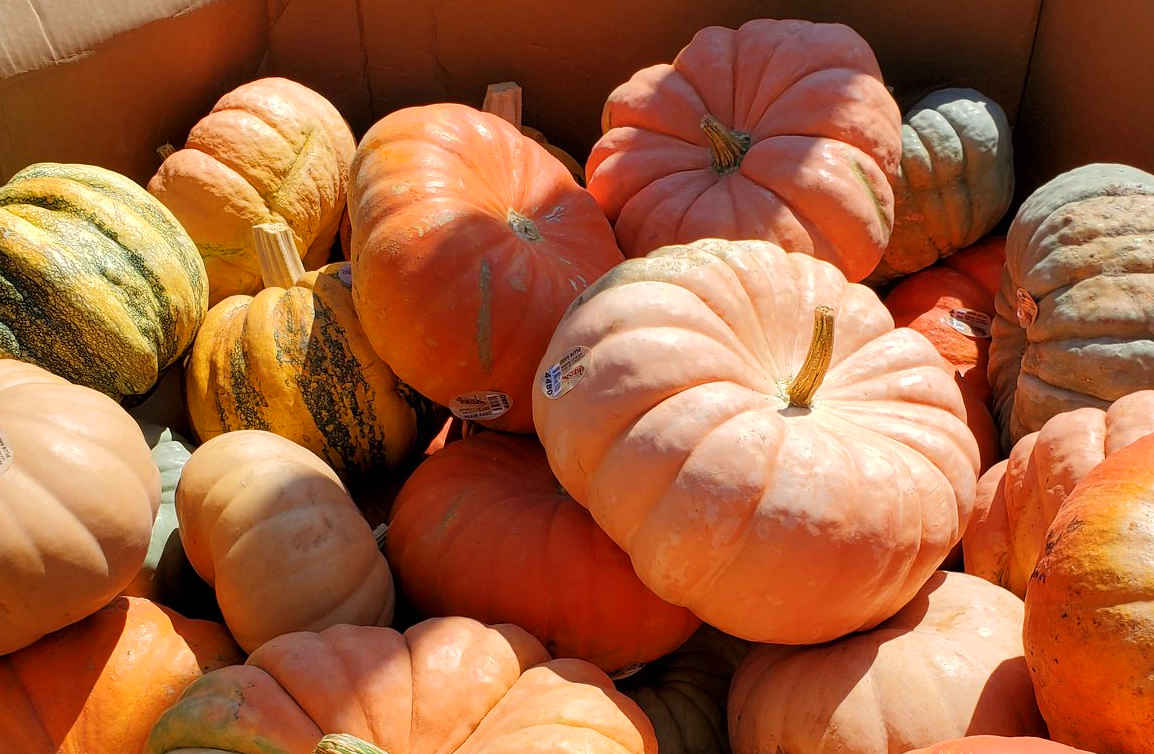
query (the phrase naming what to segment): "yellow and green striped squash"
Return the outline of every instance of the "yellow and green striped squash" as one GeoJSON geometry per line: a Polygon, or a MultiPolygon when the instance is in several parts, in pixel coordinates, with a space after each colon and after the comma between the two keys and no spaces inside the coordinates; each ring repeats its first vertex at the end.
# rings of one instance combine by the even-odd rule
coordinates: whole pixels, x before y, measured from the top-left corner
{"type": "Polygon", "coordinates": [[[199,252],[176,218],[158,201],[131,180],[112,171],[89,165],[41,163],[26,167],[0,188],[0,358],[13,358],[34,363],[62,377],[117,398],[145,393],[155,384],[161,371],[180,357],[193,340],[207,310],[208,281],[199,252]]]}
{"type": "Polygon", "coordinates": [[[314,452],[342,475],[395,467],[410,457],[420,439],[426,441],[433,422],[444,417],[429,402],[396,378],[390,367],[374,353],[357,318],[347,280],[348,263],[335,263],[304,275],[288,288],[269,286],[255,296],[232,295],[211,308],[195,343],[186,370],[186,397],[192,428],[202,443],[224,432],[246,429],[264,430],[280,435],[314,452]]]}

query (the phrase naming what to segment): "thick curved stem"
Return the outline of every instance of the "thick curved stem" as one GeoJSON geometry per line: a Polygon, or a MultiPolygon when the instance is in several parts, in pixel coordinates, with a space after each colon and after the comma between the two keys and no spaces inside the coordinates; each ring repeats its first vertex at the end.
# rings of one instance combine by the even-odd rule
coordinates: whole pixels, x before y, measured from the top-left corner
{"type": "Polygon", "coordinates": [[[830,364],[834,342],[834,311],[830,306],[817,306],[814,312],[813,336],[804,363],[790,385],[788,391],[790,406],[809,408],[813,398],[825,377],[830,364]]]}
{"type": "Polygon", "coordinates": [[[370,743],[351,735],[345,734],[331,734],[323,737],[314,749],[313,754],[387,754],[389,753],[370,743]]]}
{"type": "Polygon", "coordinates": [[[744,156],[751,146],[751,139],[750,134],[728,128],[712,115],[707,113],[700,122],[700,126],[710,142],[713,169],[720,175],[732,173],[738,169],[744,156]]]}
{"type": "Polygon", "coordinates": [[[297,251],[292,230],[285,223],[266,223],[253,226],[252,230],[253,240],[260,266],[262,279],[265,287],[273,287],[290,288],[305,272],[301,258],[297,251]]]}

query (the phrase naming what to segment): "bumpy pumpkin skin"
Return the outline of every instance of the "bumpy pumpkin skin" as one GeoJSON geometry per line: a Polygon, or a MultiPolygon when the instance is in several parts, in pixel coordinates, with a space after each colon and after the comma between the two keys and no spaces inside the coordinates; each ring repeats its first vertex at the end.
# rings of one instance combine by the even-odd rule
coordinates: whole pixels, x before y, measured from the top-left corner
{"type": "Polygon", "coordinates": [[[374,125],[362,140],[352,167],[349,208],[352,226],[353,296],[358,315],[375,350],[403,381],[439,404],[453,408],[454,398],[479,391],[502,392],[512,401],[508,411],[485,422],[493,428],[517,432],[532,432],[530,395],[535,364],[569,301],[622,258],[608,223],[591,197],[547,151],[500,118],[462,105],[442,104],[396,111],[374,125]]]}
{"type": "Polygon", "coordinates": [[[928,747],[911,751],[906,754],[1092,754],[1082,750],[1069,747],[1049,740],[1033,737],[969,736],[968,737],[944,742],[928,747]]]}
{"type": "Polygon", "coordinates": [[[324,733],[340,732],[354,735],[392,754],[419,754],[432,751],[458,754],[575,751],[591,754],[657,754],[651,724],[631,700],[614,690],[611,681],[593,665],[576,659],[552,660],[538,641],[519,627],[507,624],[488,627],[470,619],[455,617],[426,620],[401,634],[388,628],[336,626],[319,633],[295,633],[276,638],[253,653],[245,665],[222,669],[194,683],[154,728],[143,754],[173,754],[191,749],[232,754],[310,754],[324,733]]]}
{"type": "Polygon", "coordinates": [[[610,673],[659,658],[680,646],[701,623],[691,612],[660,600],[639,581],[626,554],[599,529],[587,511],[566,494],[551,473],[543,450],[534,438],[487,432],[448,445],[425,461],[407,481],[395,501],[389,524],[386,553],[404,594],[421,614],[429,616],[462,615],[488,623],[509,622],[522,627],[539,639],[554,656],[586,659],[610,673]]]}
{"type": "Polygon", "coordinates": [[[894,186],[895,210],[893,230],[882,260],[869,279],[871,283],[880,283],[924,269],[979,240],[1001,220],[1013,199],[1014,181],[1011,126],[1000,105],[973,89],[951,88],[936,91],[914,104],[903,119],[901,166],[894,186]]]}
{"type": "Polygon", "coordinates": [[[874,54],[866,42],[846,25],[759,18],[735,30],[713,26],[700,30],[673,62],[643,69],[611,93],[602,113],[603,136],[594,147],[586,167],[589,188],[615,227],[617,238],[627,257],[641,256],[658,247],[704,238],[761,239],[835,263],[852,282],[862,280],[875,268],[889,239],[894,215],[892,179],[896,177],[901,154],[900,111],[884,85],[874,54]],[[711,139],[703,129],[704,118],[717,120],[721,135],[711,139]]]}
{"type": "Polygon", "coordinates": [[[1008,459],[988,471],[980,480],[974,517],[963,539],[966,571],[1004,587],[1023,598],[1046,539],[1047,531],[1056,514],[1079,482],[1107,457],[1147,435],[1154,434],[1154,390],[1133,393],[1118,400],[1105,411],[1094,408],[1082,408],[1056,415],[1037,432],[1029,434],[1016,443],[1008,459]]]}
{"type": "Polygon", "coordinates": [[[1043,551],[1027,589],[1024,637],[1026,656],[1041,710],[1054,740],[1096,752],[1154,752],[1150,730],[1154,712],[1154,622],[1154,572],[1149,555],[1154,549],[1154,437],[1147,436],[1112,454],[1083,479],[1058,512],[1049,529],[1043,551]]]}
{"type": "Polygon", "coordinates": [[[335,624],[384,625],[393,618],[394,594],[391,574],[370,530],[335,472],[313,453],[275,434],[254,430],[227,433],[200,445],[186,465],[175,499],[180,535],[187,557],[199,575],[215,589],[224,620],[239,644],[249,652],[275,636],[300,630],[319,630],[335,624]]]}
{"type": "Polygon", "coordinates": [[[1023,601],[1006,591],[968,574],[938,572],[903,610],[878,628],[825,646],[801,648],[765,646],[752,649],[735,675],[729,697],[729,730],[734,754],[786,751],[815,754],[892,754],[972,733],[1011,736],[1041,736],[1047,731],[1037,708],[1022,652],[1023,601]]]}
{"type": "Polygon", "coordinates": [[[558,480],[628,554],[643,582],[664,600],[688,607],[705,622],[752,642],[815,643],[874,626],[894,614],[913,596],[960,538],[970,517],[979,458],[952,369],[922,335],[908,328],[893,329],[893,319],[871,289],[848,282],[834,265],[760,241],[729,242],[711,239],[654,251],[646,258],[627,261],[600,279],[575,301],[559,326],[540,365],[534,397],[534,422],[558,480]],[[786,391],[805,360],[818,305],[836,309],[831,365],[809,408],[790,407],[786,391]],[[582,379],[556,400],[544,395],[544,372],[577,347],[589,348],[582,379]]]}
{"type": "Polygon", "coordinates": [[[0,655],[22,648],[51,632],[81,619],[105,605],[131,582],[145,558],[160,498],[160,477],[139,427],[124,410],[104,394],[68,382],[36,366],[11,359],[0,360],[0,442],[5,448],[0,491],[0,636],[0,655]]]}
{"type": "Polygon", "coordinates": [[[938,265],[911,276],[894,287],[884,300],[898,327],[911,327],[926,336],[957,371],[957,380],[966,404],[967,422],[979,445],[982,472],[1001,459],[999,435],[988,407],[991,399],[991,390],[986,376],[989,345],[989,327],[994,315],[994,302],[1004,261],[1004,238],[992,238],[951,256],[938,265]]]}
{"type": "Polygon", "coordinates": [[[41,163],[22,169],[0,188],[0,358],[12,358],[36,364],[75,383],[91,387],[113,397],[144,394],[157,382],[160,371],[177,360],[191,343],[207,311],[207,279],[203,263],[187,233],[168,210],[128,178],[96,166],[41,163]]]}
{"type": "Polygon", "coordinates": [[[201,252],[210,282],[210,306],[234,294],[254,294],[262,288],[258,258],[251,240],[252,225],[282,221],[291,227],[306,269],[315,269],[326,263],[344,211],[349,167],[356,145],[352,132],[332,103],[307,87],[283,78],[265,78],[244,84],[223,96],[190,132],[184,148],[167,157],[147,188],[179,218],[201,252]]]}
{"type": "Polygon", "coordinates": [[[1062,174],[1035,191],[1021,206],[1008,234],[1003,280],[997,296],[988,374],[995,396],[995,408],[1004,450],[1060,412],[1088,406],[1103,409],[1122,396],[1140,389],[1154,388],[1154,346],[1149,325],[1154,316],[1154,175],[1121,164],[1090,164],[1062,174]]]}
{"type": "Polygon", "coordinates": [[[170,705],[176,702],[189,684],[206,673],[244,660],[243,656],[222,625],[189,619],[144,599],[122,596],[94,614],[15,653],[0,658],[0,732],[23,754],[91,754],[140,752],[155,722],[170,705]]]}
{"type": "Polygon", "coordinates": [[[724,634],[704,624],[683,646],[666,657],[649,664],[638,673],[618,683],[618,687],[638,704],[653,723],[661,754],[730,754],[727,726],[726,701],[732,676],[750,647],[746,642],[724,634]]]}
{"type": "Polygon", "coordinates": [[[272,431],[314,452],[342,474],[397,467],[413,453],[423,423],[432,420],[430,403],[398,381],[391,368],[375,354],[357,317],[350,292],[348,263],[336,263],[306,274],[289,288],[267,287],[255,297],[233,296],[212,308],[196,340],[186,372],[186,394],[192,426],[202,442],[227,432],[248,429],[272,431]]]}

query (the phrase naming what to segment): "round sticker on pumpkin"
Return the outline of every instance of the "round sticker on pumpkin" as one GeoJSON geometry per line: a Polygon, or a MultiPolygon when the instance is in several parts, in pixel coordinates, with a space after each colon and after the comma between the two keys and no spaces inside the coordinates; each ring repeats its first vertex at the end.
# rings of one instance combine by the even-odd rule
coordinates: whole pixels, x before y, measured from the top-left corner
{"type": "Polygon", "coordinates": [[[561,397],[575,387],[584,377],[588,370],[588,360],[590,349],[584,346],[576,346],[568,351],[562,358],[546,369],[542,377],[542,391],[547,398],[556,399],[561,397]]]}
{"type": "Polygon", "coordinates": [[[512,403],[510,396],[504,392],[496,391],[477,391],[459,395],[451,401],[449,407],[451,412],[457,417],[463,420],[474,421],[486,421],[495,419],[505,414],[510,410],[512,403]]]}
{"type": "Polygon", "coordinates": [[[970,337],[979,338],[989,338],[992,319],[989,315],[981,311],[965,308],[956,308],[950,310],[946,318],[946,323],[955,330],[970,337]]]}
{"type": "Polygon", "coordinates": [[[1036,302],[1030,294],[1023,288],[1019,287],[1016,292],[1016,299],[1017,303],[1016,312],[1017,318],[1020,326],[1024,328],[1028,327],[1033,324],[1036,319],[1038,312],[1038,307],[1036,302]]]}

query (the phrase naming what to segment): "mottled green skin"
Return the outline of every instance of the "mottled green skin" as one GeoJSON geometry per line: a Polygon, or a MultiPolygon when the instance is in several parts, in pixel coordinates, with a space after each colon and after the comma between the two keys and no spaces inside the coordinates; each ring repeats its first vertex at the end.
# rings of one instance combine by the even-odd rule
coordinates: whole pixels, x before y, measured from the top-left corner
{"type": "Polygon", "coordinates": [[[21,359],[41,366],[73,382],[94,388],[114,397],[141,394],[153,387],[161,370],[175,361],[188,348],[207,311],[207,277],[197,248],[171,213],[141,187],[119,174],[95,166],[42,163],[26,167],[0,188],[0,356],[21,359]]]}

